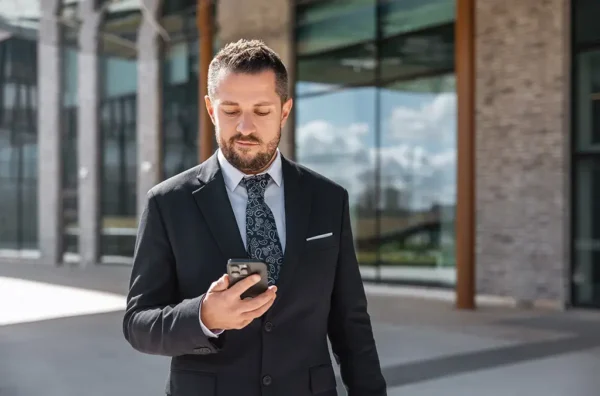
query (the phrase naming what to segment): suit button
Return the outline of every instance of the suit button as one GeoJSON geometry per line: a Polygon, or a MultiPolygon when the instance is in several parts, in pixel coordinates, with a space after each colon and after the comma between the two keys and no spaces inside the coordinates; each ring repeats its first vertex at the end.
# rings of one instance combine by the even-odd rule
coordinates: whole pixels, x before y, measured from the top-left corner
{"type": "Polygon", "coordinates": [[[272,383],[272,379],[271,376],[267,375],[265,375],[262,380],[263,385],[268,386],[272,383]]]}
{"type": "Polygon", "coordinates": [[[210,354],[211,350],[209,348],[205,347],[200,347],[202,348],[197,348],[196,351],[201,354],[204,355],[210,354]]]}
{"type": "Polygon", "coordinates": [[[264,326],[265,331],[267,332],[271,332],[273,328],[273,324],[270,322],[266,322],[264,326]]]}

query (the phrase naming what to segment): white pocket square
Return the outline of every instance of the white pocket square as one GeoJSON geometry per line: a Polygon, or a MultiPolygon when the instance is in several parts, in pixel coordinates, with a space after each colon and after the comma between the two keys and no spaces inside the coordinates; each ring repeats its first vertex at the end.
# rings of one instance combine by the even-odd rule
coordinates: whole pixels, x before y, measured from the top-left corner
{"type": "Polygon", "coordinates": [[[329,232],[331,233],[322,234],[310,237],[305,240],[308,241],[325,238],[333,235],[333,233],[329,232]]]}

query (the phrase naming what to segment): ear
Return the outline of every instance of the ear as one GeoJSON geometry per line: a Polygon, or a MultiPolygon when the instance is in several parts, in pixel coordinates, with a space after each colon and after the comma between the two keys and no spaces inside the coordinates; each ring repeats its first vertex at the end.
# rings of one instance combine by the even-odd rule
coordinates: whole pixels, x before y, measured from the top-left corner
{"type": "Polygon", "coordinates": [[[281,123],[280,127],[283,128],[291,112],[293,105],[293,100],[294,99],[290,98],[283,104],[282,109],[282,116],[281,123]]]}
{"type": "Polygon", "coordinates": [[[209,96],[207,94],[204,98],[207,111],[212,121],[213,125],[215,125],[215,119],[214,110],[215,110],[212,102],[209,96]]]}

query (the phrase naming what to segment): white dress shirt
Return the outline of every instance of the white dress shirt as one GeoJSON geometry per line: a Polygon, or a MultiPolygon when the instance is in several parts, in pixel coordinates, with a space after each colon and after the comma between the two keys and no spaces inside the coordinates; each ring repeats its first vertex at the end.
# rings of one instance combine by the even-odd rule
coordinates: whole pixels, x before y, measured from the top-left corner
{"type": "MultiPolygon", "coordinates": [[[[248,196],[244,184],[240,183],[242,179],[249,176],[245,174],[228,162],[220,149],[217,151],[217,156],[224,180],[227,192],[244,246],[246,247],[246,209],[248,196]]],[[[284,252],[286,243],[285,212],[284,192],[281,153],[277,150],[275,159],[272,163],[269,168],[259,174],[268,173],[271,177],[264,194],[265,201],[273,213],[279,237],[284,252]]],[[[200,321],[203,332],[210,337],[217,337],[222,331],[212,332],[200,321]]]]}

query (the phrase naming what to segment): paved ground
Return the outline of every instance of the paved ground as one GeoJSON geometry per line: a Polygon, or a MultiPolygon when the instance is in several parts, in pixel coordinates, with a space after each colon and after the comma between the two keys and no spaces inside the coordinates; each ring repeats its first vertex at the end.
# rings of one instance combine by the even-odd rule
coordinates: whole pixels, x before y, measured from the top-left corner
{"type": "MultiPolygon", "coordinates": [[[[390,396],[409,395],[495,395],[597,396],[600,390],[600,312],[575,312],[527,311],[496,307],[485,307],[475,312],[456,312],[448,302],[415,299],[379,293],[375,287],[370,296],[370,308],[390,396]]],[[[124,292],[127,286],[129,269],[124,267],[103,267],[84,270],[43,268],[30,266],[0,265],[0,396],[162,395],[168,358],[143,355],[132,350],[122,337],[121,322],[124,292]]]]}

